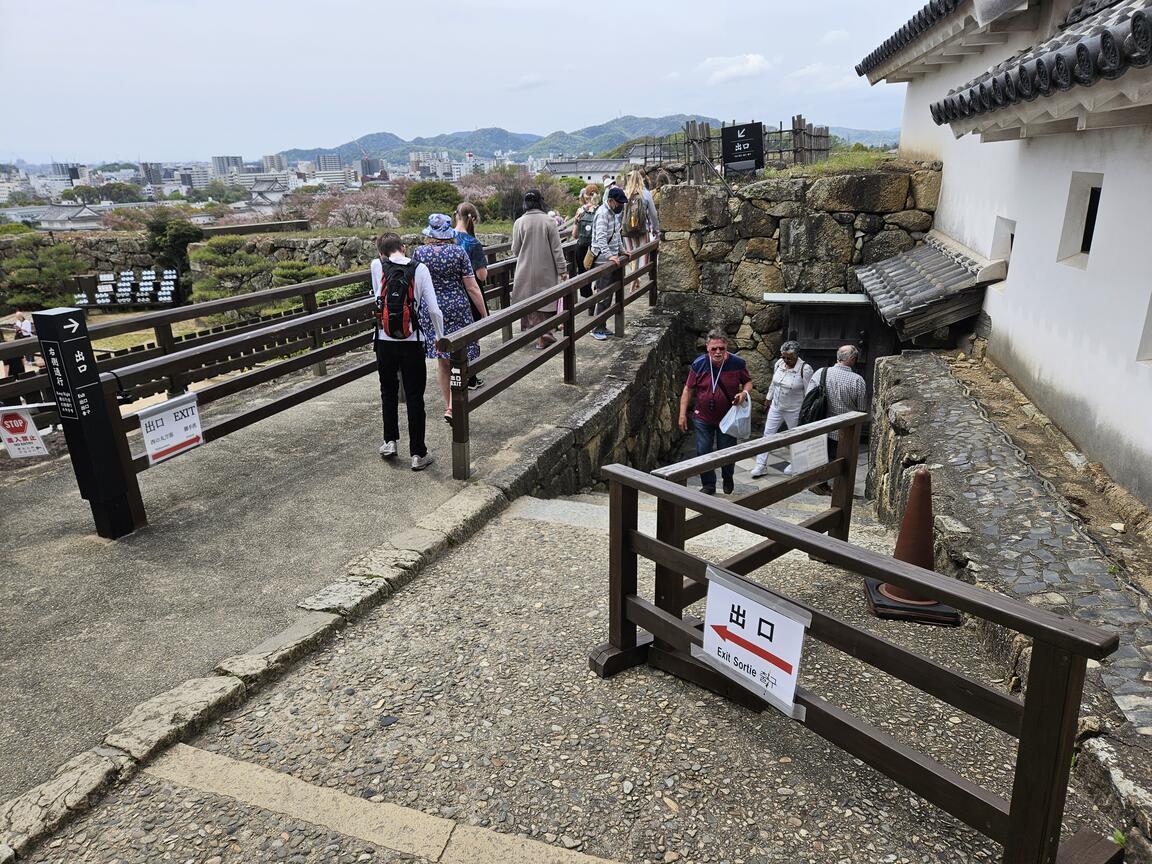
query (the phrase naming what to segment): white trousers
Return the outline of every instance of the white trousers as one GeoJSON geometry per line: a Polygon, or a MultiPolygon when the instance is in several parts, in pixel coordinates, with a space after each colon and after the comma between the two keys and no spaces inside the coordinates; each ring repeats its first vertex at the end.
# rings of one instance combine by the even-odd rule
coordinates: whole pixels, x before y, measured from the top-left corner
{"type": "MultiPolygon", "coordinates": [[[[798,426],[800,407],[782,410],[779,406],[778,400],[772,402],[767,415],[763,433],[765,437],[774,434],[782,428],[793,429],[798,426]]],[[[766,466],[769,454],[765,452],[757,455],[756,469],[762,469],[766,466]]]]}

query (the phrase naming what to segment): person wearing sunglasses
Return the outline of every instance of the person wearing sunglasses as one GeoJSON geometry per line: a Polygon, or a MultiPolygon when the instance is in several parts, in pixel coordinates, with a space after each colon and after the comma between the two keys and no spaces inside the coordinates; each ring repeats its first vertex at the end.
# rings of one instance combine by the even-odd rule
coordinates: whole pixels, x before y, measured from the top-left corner
{"type": "MultiPolygon", "coordinates": [[[[694,360],[680,399],[679,428],[684,433],[688,428],[688,408],[694,397],[695,403],[692,418],[695,434],[697,455],[701,456],[736,445],[737,439],[720,431],[721,421],[732,405],[742,404],[752,389],[752,382],[745,361],[737,355],[729,353],[726,333],[713,329],[708,333],[705,346],[707,352],[694,360]]],[[[702,491],[713,496],[716,492],[716,478],[714,468],[700,474],[702,491]]],[[[721,468],[724,494],[731,494],[734,490],[734,463],[721,468]]]]}

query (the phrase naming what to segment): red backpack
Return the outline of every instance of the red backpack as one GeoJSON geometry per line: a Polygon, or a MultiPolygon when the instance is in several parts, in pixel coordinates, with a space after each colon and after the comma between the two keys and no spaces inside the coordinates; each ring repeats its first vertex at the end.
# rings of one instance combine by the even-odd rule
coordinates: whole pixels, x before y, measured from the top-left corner
{"type": "Polygon", "coordinates": [[[382,259],[382,287],[377,303],[377,312],[380,322],[380,327],[393,339],[401,340],[406,339],[419,329],[415,296],[415,274],[418,262],[411,261],[405,265],[382,259]]]}

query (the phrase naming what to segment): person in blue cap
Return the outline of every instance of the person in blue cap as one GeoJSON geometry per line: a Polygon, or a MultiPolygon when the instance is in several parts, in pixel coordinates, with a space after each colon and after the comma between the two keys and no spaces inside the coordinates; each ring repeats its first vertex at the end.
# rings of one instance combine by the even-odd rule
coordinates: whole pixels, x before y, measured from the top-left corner
{"type": "MultiPolygon", "coordinates": [[[[427,266],[431,276],[438,305],[443,317],[445,335],[473,324],[473,305],[486,315],[484,300],[475,276],[469,256],[463,247],[456,245],[456,237],[452,219],[447,214],[433,213],[428,218],[428,226],[421,231],[427,241],[412,252],[411,260],[427,266]]],[[[437,360],[437,379],[445,404],[445,421],[451,424],[452,414],[450,379],[451,355],[437,350],[434,341],[425,341],[426,357],[437,360]]],[[[420,310],[420,324],[425,333],[434,332],[431,319],[427,315],[427,309],[420,310]]],[[[473,362],[479,358],[479,342],[469,342],[467,348],[468,362],[473,362]]]]}

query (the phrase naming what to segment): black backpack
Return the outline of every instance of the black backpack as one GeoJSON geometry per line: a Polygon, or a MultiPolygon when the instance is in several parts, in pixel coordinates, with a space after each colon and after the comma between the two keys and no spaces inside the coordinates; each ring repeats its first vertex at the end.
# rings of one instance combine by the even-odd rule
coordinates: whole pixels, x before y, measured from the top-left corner
{"type": "Polygon", "coordinates": [[[381,327],[392,339],[403,340],[419,329],[415,296],[415,273],[418,262],[411,261],[407,264],[401,264],[387,260],[382,260],[382,284],[381,295],[377,302],[377,309],[381,327]]]}
{"type": "Polygon", "coordinates": [[[821,372],[818,384],[806,393],[801,406],[799,416],[799,424],[804,425],[825,419],[828,415],[828,403],[826,385],[827,366],[821,372]]]}
{"type": "Polygon", "coordinates": [[[577,242],[582,246],[586,245],[590,246],[592,242],[595,222],[595,211],[583,210],[578,219],[577,242]]]}

